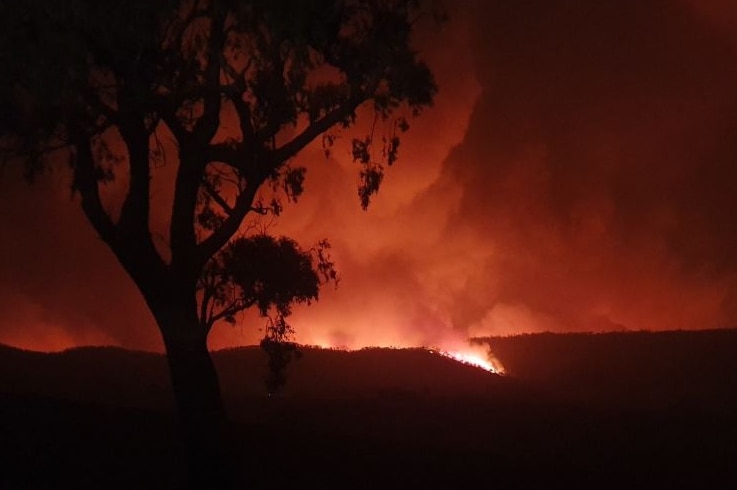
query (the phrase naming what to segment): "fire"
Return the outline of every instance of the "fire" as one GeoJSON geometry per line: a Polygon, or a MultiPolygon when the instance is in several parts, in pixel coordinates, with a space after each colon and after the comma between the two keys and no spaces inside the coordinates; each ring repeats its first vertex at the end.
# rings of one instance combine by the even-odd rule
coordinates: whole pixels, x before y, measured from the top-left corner
{"type": "MultiPolygon", "coordinates": [[[[457,362],[482,369],[490,373],[501,375],[505,374],[505,369],[501,363],[491,352],[486,350],[481,346],[461,346],[455,345],[452,349],[441,348],[437,347],[419,347],[430,353],[451,359],[457,362]]],[[[354,348],[344,345],[335,345],[329,342],[322,341],[310,344],[311,345],[319,348],[345,351],[349,352],[359,350],[367,347],[354,348]]],[[[392,346],[388,348],[412,348],[410,347],[404,347],[392,346]]]]}
{"type": "Polygon", "coordinates": [[[447,357],[461,363],[477,367],[495,374],[504,374],[504,368],[498,360],[490,354],[484,357],[478,354],[470,352],[438,350],[429,350],[445,357],[447,357]]]}

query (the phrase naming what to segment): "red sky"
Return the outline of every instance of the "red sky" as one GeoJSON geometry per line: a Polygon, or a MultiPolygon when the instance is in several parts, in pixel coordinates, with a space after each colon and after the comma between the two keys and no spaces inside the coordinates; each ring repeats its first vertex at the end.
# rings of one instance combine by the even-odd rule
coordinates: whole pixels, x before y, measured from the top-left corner
{"type": "MultiPolygon", "coordinates": [[[[305,194],[298,205],[289,207],[271,231],[292,235],[306,246],[328,236],[342,279],[338,290],[325,289],[318,304],[294,312],[298,342],[353,346],[438,344],[452,338],[548,330],[569,331],[727,327],[737,325],[737,78],[737,9],[719,0],[606,0],[600,1],[502,0],[461,3],[443,30],[418,32],[417,44],[436,73],[440,89],[435,107],[416,120],[401,148],[399,163],[389,171],[380,192],[368,212],[361,211],[356,193],[357,173],[346,148],[338,146],[329,161],[316,146],[297,159],[309,167],[305,194]]],[[[36,349],[55,349],[84,344],[112,344],[160,351],[159,336],[138,292],[71,201],[64,174],[55,174],[30,187],[20,183],[12,168],[7,168],[0,183],[0,228],[0,342],[36,349]]],[[[213,347],[256,342],[262,321],[247,315],[237,327],[219,325],[210,340],[213,347]]]]}

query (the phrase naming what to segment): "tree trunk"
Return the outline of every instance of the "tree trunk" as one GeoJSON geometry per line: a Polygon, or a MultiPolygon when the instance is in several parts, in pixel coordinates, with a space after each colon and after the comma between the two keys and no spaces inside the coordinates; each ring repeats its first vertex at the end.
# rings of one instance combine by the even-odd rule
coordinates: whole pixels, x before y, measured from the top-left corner
{"type": "Polygon", "coordinates": [[[178,410],[181,438],[188,468],[188,485],[190,489],[229,489],[237,487],[236,468],[228,433],[227,420],[217,374],[208,349],[206,334],[201,333],[195,312],[180,307],[173,311],[169,310],[163,315],[156,315],[163,335],[172,384],[178,410]]]}

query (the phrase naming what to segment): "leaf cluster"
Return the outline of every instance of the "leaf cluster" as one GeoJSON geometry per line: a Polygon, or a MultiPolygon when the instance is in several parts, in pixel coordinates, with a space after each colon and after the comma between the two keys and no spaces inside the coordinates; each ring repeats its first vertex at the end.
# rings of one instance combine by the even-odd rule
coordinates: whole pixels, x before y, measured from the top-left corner
{"type": "Polygon", "coordinates": [[[238,237],[232,241],[207,264],[200,286],[203,296],[202,303],[207,305],[206,314],[202,321],[211,324],[220,319],[235,324],[235,314],[254,305],[262,316],[267,317],[273,312],[277,318],[283,319],[290,315],[294,304],[309,303],[318,299],[320,286],[328,282],[337,283],[337,274],[329,252],[329,243],[324,239],[312,250],[304,250],[292,239],[285,237],[275,237],[265,234],[238,237]]]}

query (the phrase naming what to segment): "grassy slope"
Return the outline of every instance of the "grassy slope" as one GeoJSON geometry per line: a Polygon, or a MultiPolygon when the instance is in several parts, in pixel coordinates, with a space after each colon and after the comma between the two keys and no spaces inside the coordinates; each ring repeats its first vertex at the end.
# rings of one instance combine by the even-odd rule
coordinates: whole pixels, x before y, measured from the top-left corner
{"type": "MultiPolygon", "coordinates": [[[[737,481],[737,410],[734,355],[737,335],[733,332],[582,335],[540,335],[491,340],[494,350],[512,375],[504,380],[418,350],[371,350],[354,353],[309,350],[291,369],[289,386],[282,397],[267,399],[262,391],[263,356],[256,348],[218,352],[216,359],[234,423],[233,429],[248,480],[256,488],[466,488],[479,485],[485,488],[599,488],[663,486],[725,488],[737,481]]],[[[0,358],[0,488],[176,488],[182,481],[164,359],[160,356],[109,349],[82,349],[60,354],[37,354],[2,348],[0,358]]]]}

